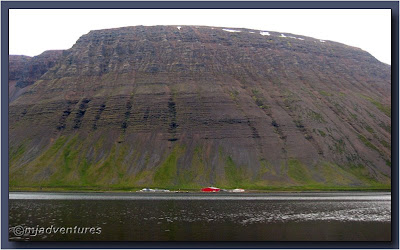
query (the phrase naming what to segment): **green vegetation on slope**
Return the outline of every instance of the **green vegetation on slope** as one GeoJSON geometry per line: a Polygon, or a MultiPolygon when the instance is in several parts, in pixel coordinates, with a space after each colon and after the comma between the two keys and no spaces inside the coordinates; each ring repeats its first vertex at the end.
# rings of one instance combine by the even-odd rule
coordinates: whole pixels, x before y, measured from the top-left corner
{"type": "MultiPolygon", "coordinates": [[[[138,155],[123,144],[113,143],[108,150],[103,146],[101,150],[97,144],[103,145],[105,143],[101,138],[97,139],[95,154],[102,152],[103,157],[96,162],[87,157],[87,151],[82,150],[85,146],[78,135],[68,139],[61,136],[55,140],[51,146],[32,164],[36,167],[33,176],[38,173],[43,172],[49,167],[54,169],[47,178],[25,183],[14,175],[10,179],[10,189],[32,188],[32,190],[43,188],[59,190],[135,190],[146,186],[160,188],[191,190],[198,190],[202,187],[210,184],[209,179],[214,173],[204,160],[205,153],[200,145],[195,147],[192,153],[191,165],[187,166],[180,165],[179,161],[187,152],[185,146],[177,145],[165,155],[159,166],[154,168],[144,168],[136,174],[127,174],[127,163],[136,165],[135,160],[138,155]]],[[[377,189],[390,189],[390,178],[385,182],[379,181],[369,173],[364,165],[340,166],[326,162],[321,162],[314,166],[307,166],[299,160],[294,158],[287,160],[284,168],[277,174],[274,166],[265,159],[259,159],[259,171],[252,176],[248,173],[249,166],[235,164],[233,156],[225,154],[220,147],[219,154],[223,170],[222,175],[218,176],[215,184],[221,188],[235,188],[239,187],[247,189],[276,191],[281,190],[354,190],[377,189]],[[281,178],[286,175],[292,180],[292,184],[281,178]]],[[[142,157],[147,167],[149,163],[149,154],[142,157]]],[[[22,147],[13,150],[14,152],[23,151],[22,147]]],[[[341,148],[341,144],[339,140],[338,147],[341,148]]],[[[386,165],[391,165],[389,160],[386,165]]]]}
{"type": "Polygon", "coordinates": [[[361,97],[369,101],[374,105],[382,112],[389,117],[391,117],[391,107],[387,105],[385,105],[374,99],[370,97],[365,95],[361,95],[361,97]]]}
{"type": "Polygon", "coordinates": [[[319,129],[318,130],[319,134],[323,137],[326,137],[326,133],[323,131],[319,129]]]}
{"type": "Polygon", "coordinates": [[[308,116],[312,119],[320,123],[326,123],[325,119],[324,118],[321,114],[311,110],[308,112],[308,116]]]}
{"type": "Polygon", "coordinates": [[[380,154],[382,154],[380,150],[365,137],[362,135],[360,134],[358,135],[360,140],[368,147],[376,151],[380,154]]]}
{"type": "Polygon", "coordinates": [[[12,164],[17,161],[22,157],[26,150],[25,145],[21,144],[23,145],[20,145],[16,148],[10,147],[9,151],[10,153],[10,159],[9,157],[10,164],[12,164]]]}
{"type": "Polygon", "coordinates": [[[166,159],[156,171],[154,177],[154,182],[156,185],[163,186],[174,186],[178,183],[176,183],[177,169],[177,162],[179,158],[182,154],[184,150],[184,146],[175,146],[171,153],[168,155],[166,159]]]}
{"type": "Polygon", "coordinates": [[[379,182],[373,177],[371,175],[365,166],[361,164],[352,164],[354,165],[350,165],[350,168],[346,169],[360,180],[364,182],[366,185],[373,186],[387,186],[384,184],[379,182]]]}
{"type": "Polygon", "coordinates": [[[287,163],[288,165],[288,174],[290,178],[301,184],[313,184],[314,182],[310,173],[306,166],[302,164],[299,160],[295,159],[289,159],[287,163]]]}
{"type": "Polygon", "coordinates": [[[226,184],[230,187],[238,187],[243,184],[244,180],[245,180],[244,176],[244,172],[243,169],[237,166],[236,165],[231,157],[231,156],[226,157],[226,158],[224,170],[225,170],[225,175],[228,183],[226,184]]]}
{"type": "Polygon", "coordinates": [[[321,95],[326,96],[332,96],[334,95],[326,91],[322,90],[320,91],[319,91],[321,95]]]}

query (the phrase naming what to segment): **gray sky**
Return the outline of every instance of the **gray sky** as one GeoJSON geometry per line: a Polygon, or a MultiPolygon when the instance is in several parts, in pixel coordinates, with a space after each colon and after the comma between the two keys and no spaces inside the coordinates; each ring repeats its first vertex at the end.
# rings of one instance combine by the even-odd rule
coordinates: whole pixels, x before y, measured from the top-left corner
{"type": "Polygon", "coordinates": [[[390,64],[391,56],[391,9],[381,9],[373,10],[363,9],[349,10],[345,9],[321,10],[303,10],[299,9],[285,10],[254,9],[250,10],[197,10],[193,9],[175,10],[160,9],[136,10],[132,9],[108,10],[58,9],[54,10],[26,9],[10,9],[9,14],[9,54],[36,56],[46,50],[59,49],[68,49],[75,43],[78,38],[92,30],[140,25],[196,25],[247,28],[269,31],[285,32],[338,42],[357,47],[369,52],[380,61],[390,64]]]}

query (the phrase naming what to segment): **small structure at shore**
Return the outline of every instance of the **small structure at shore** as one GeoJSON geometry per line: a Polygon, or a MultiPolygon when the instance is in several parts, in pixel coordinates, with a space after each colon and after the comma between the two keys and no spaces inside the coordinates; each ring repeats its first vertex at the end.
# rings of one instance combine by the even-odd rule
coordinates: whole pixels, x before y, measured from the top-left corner
{"type": "Polygon", "coordinates": [[[237,188],[232,190],[230,191],[236,193],[242,192],[245,192],[245,190],[240,188],[237,188]]]}
{"type": "Polygon", "coordinates": [[[170,190],[164,189],[156,189],[144,188],[138,191],[139,192],[170,192],[170,190]]]}
{"type": "Polygon", "coordinates": [[[221,190],[219,188],[213,187],[209,187],[201,189],[201,192],[218,192],[221,190]]]}

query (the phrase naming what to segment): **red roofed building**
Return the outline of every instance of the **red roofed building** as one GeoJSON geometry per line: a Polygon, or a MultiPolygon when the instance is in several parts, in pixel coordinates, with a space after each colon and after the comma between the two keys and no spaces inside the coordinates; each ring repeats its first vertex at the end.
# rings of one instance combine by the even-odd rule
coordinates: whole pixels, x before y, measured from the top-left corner
{"type": "Polygon", "coordinates": [[[213,187],[209,187],[201,189],[202,192],[218,192],[221,190],[219,188],[213,187]]]}

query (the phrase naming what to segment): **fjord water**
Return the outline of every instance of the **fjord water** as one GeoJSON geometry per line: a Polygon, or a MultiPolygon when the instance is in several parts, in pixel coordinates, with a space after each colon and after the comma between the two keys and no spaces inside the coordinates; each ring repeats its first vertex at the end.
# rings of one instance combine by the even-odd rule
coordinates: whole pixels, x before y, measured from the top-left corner
{"type": "Polygon", "coordinates": [[[246,193],[242,194],[222,193],[214,194],[192,193],[50,193],[28,192],[10,192],[9,209],[10,240],[47,241],[91,240],[124,241],[288,241],[391,241],[391,197],[389,192],[360,192],[294,193],[246,193]],[[18,227],[50,228],[87,227],[101,228],[101,233],[55,233],[33,234],[17,237],[12,230],[18,227]]]}

